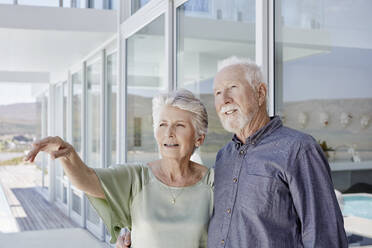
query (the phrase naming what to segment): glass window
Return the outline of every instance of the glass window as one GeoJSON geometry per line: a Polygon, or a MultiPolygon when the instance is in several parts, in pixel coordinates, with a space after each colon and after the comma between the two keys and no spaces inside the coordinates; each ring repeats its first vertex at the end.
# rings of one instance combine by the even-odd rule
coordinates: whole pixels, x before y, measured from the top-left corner
{"type": "Polygon", "coordinates": [[[150,1],[151,0],[131,0],[131,13],[133,14],[142,7],[150,1]]]}
{"type": "Polygon", "coordinates": [[[108,95],[109,98],[108,103],[109,105],[107,109],[108,111],[108,116],[109,136],[109,140],[108,144],[109,144],[108,150],[111,155],[110,159],[107,166],[109,166],[116,163],[116,158],[117,150],[116,145],[117,123],[117,95],[118,91],[117,78],[117,55],[118,54],[114,53],[107,56],[107,76],[108,90],[109,94],[108,95]]]}
{"type": "Polygon", "coordinates": [[[68,86],[67,82],[64,82],[63,85],[63,139],[66,140],[67,140],[67,124],[68,102],[68,86]]]}
{"type": "MultiPolygon", "coordinates": [[[[102,167],[101,162],[101,79],[102,61],[98,60],[95,62],[87,66],[87,122],[87,160],[86,162],[88,166],[97,168],[98,167],[102,167]]],[[[97,224],[99,223],[99,218],[95,211],[89,203],[87,210],[87,219],[91,222],[97,224]]]]}
{"type": "Polygon", "coordinates": [[[177,88],[186,88],[201,98],[207,109],[209,118],[209,124],[208,133],[204,145],[196,151],[194,159],[200,161],[207,166],[213,166],[217,151],[231,139],[232,135],[224,130],[215,111],[214,105],[213,86],[214,75],[216,74],[218,61],[233,55],[255,59],[255,0],[222,1],[208,0],[190,0],[177,8],[177,88]]]}
{"type": "Polygon", "coordinates": [[[101,147],[100,148],[101,142],[101,101],[101,88],[100,84],[101,80],[101,74],[102,64],[100,59],[99,61],[87,66],[87,125],[87,161],[88,166],[93,167],[101,167],[100,163],[101,147]]]}
{"type": "MultiPolygon", "coordinates": [[[[55,116],[55,134],[60,137],[63,138],[63,131],[64,125],[63,127],[64,121],[63,119],[64,115],[64,108],[63,103],[64,99],[63,84],[60,84],[56,86],[55,91],[55,98],[54,96],[55,102],[55,112],[54,110],[55,116]]],[[[62,202],[61,194],[62,196],[62,180],[63,170],[61,162],[59,159],[55,160],[56,166],[56,186],[55,190],[56,190],[57,199],[62,202]]]]}
{"type": "Polygon", "coordinates": [[[81,199],[79,195],[73,190],[72,193],[72,207],[71,207],[74,212],[80,215],[81,215],[81,199]]]}
{"type": "Polygon", "coordinates": [[[14,2],[14,0],[0,0],[0,4],[13,4],[14,2]]]}
{"type": "Polygon", "coordinates": [[[63,3],[63,7],[78,8],[82,7],[81,6],[81,0],[64,0],[63,3]]]}
{"type": "Polygon", "coordinates": [[[117,9],[117,1],[120,1],[118,0],[89,0],[88,3],[88,8],[101,9],[117,9]]]}
{"type": "Polygon", "coordinates": [[[372,129],[371,125],[372,111],[372,31],[371,26],[372,18],[368,10],[372,9],[372,2],[367,0],[357,0],[299,1],[294,3],[288,0],[275,1],[275,110],[285,121],[285,125],[310,134],[322,144],[331,164],[333,180],[336,189],[344,191],[359,183],[371,183],[372,169],[361,171],[354,170],[355,162],[361,161],[360,166],[372,166],[372,129]]]}
{"type": "Polygon", "coordinates": [[[167,90],[164,82],[165,66],[164,19],[164,15],[162,15],[128,39],[127,44],[127,131],[127,145],[128,149],[127,158],[128,161],[150,161],[158,158],[157,147],[154,137],[151,110],[153,96],[159,93],[159,90],[167,90]]]}
{"type": "Polygon", "coordinates": [[[59,7],[59,0],[36,0],[38,1],[32,0],[18,0],[18,4],[21,5],[41,6],[55,7],[59,7]]]}
{"type": "MultiPolygon", "coordinates": [[[[42,137],[44,137],[48,136],[48,100],[49,96],[47,93],[44,97],[43,101],[42,110],[43,119],[42,123],[44,124],[42,130],[43,128],[43,132],[42,137]]],[[[42,182],[42,187],[48,188],[49,186],[49,179],[48,174],[49,168],[48,159],[48,155],[46,154],[44,154],[42,158],[43,163],[42,161],[43,167],[42,165],[43,170],[42,177],[43,177],[42,182]]]]}
{"type": "MultiPolygon", "coordinates": [[[[37,98],[35,104],[36,110],[35,112],[36,116],[35,131],[34,135],[33,140],[39,140],[44,137],[43,136],[43,113],[44,115],[43,109],[44,105],[43,107],[44,96],[37,98]]],[[[39,153],[37,157],[36,157],[34,162],[38,168],[42,170],[45,166],[45,157],[46,157],[44,153],[40,154],[39,153]]],[[[42,187],[42,180],[43,174],[42,172],[39,174],[37,174],[37,179],[34,181],[36,182],[38,186],[42,187]]],[[[5,146],[0,137],[0,155],[5,146]]]]}
{"type": "Polygon", "coordinates": [[[82,112],[81,114],[82,108],[82,76],[81,71],[73,74],[72,75],[72,91],[73,89],[72,98],[72,135],[73,141],[72,139],[72,144],[77,153],[81,156],[81,118],[82,112]]]}

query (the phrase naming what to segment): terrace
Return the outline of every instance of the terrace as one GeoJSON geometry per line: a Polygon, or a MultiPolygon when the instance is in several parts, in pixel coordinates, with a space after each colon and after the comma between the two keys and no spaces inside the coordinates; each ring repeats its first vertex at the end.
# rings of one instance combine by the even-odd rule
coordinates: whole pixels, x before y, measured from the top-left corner
{"type": "MultiPolygon", "coordinates": [[[[371,193],[368,188],[372,183],[372,90],[371,79],[372,43],[371,16],[364,11],[372,8],[369,0],[315,1],[303,1],[293,4],[285,0],[272,1],[240,0],[227,4],[223,1],[211,0],[57,0],[0,0],[0,194],[0,243],[12,247],[23,247],[25,243],[39,247],[83,247],[82,243],[91,247],[106,247],[110,238],[102,222],[82,192],[73,186],[62,170],[58,160],[54,162],[44,155],[39,155],[34,165],[24,165],[20,158],[34,140],[49,136],[60,136],[74,146],[86,164],[92,167],[107,168],[113,165],[137,161],[146,162],[158,156],[151,120],[151,99],[155,94],[181,88],[187,88],[202,99],[207,109],[210,123],[206,143],[197,153],[198,159],[207,166],[213,166],[216,153],[232,137],[221,126],[214,108],[212,85],[218,61],[234,54],[251,58],[261,65],[270,90],[268,110],[271,115],[280,115],[285,125],[309,134],[325,144],[323,148],[328,155],[334,186],[347,199],[350,193],[371,193]]],[[[352,247],[370,247],[372,224],[368,218],[348,213],[344,218],[352,247]]]]}

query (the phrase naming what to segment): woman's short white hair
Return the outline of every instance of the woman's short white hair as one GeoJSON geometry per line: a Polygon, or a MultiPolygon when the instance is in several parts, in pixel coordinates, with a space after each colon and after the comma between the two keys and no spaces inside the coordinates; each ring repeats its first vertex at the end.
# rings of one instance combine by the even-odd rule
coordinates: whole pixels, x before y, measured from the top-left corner
{"type": "Polygon", "coordinates": [[[236,65],[240,65],[244,69],[246,73],[245,75],[248,82],[249,82],[253,89],[256,89],[256,87],[259,83],[263,82],[263,76],[261,68],[254,62],[252,61],[248,58],[244,58],[233,56],[232,56],[218,62],[218,72],[225,68],[229,66],[236,65]]]}
{"type": "Polygon", "coordinates": [[[207,133],[208,125],[208,117],[206,109],[203,103],[199,99],[195,97],[193,93],[187,90],[183,89],[178,90],[167,94],[161,94],[153,98],[152,103],[152,111],[154,132],[159,125],[160,119],[160,111],[165,105],[175,107],[187,111],[191,112],[193,117],[192,119],[192,123],[196,132],[197,138],[207,133]]]}

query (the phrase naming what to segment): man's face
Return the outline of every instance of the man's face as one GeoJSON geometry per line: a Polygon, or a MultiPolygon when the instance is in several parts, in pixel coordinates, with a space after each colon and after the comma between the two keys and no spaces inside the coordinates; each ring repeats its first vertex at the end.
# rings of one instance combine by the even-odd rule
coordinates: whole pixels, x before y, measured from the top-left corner
{"type": "Polygon", "coordinates": [[[215,108],[223,126],[229,132],[237,133],[250,123],[253,118],[257,113],[259,109],[258,98],[255,91],[246,79],[244,69],[239,65],[232,65],[221,70],[215,77],[214,84],[215,108]]]}

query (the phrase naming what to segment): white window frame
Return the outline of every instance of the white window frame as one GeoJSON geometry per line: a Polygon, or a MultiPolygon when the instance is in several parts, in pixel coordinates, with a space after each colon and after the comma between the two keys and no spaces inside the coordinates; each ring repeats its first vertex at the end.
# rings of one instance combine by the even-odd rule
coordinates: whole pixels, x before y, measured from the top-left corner
{"type": "Polygon", "coordinates": [[[121,77],[119,90],[123,93],[120,94],[120,113],[121,115],[120,126],[123,130],[120,131],[119,138],[121,140],[119,146],[118,153],[122,154],[119,159],[119,163],[125,163],[127,162],[126,125],[127,90],[126,75],[127,71],[126,64],[126,56],[127,40],[138,31],[149,24],[164,13],[165,21],[164,25],[165,35],[165,55],[166,59],[165,86],[164,92],[173,89],[173,55],[173,28],[168,28],[172,26],[173,14],[173,2],[165,0],[152,0],[120,24],[120,44],[119,51],[122,57],[121,66],[119,65],[121,69],[121,77]]]}

